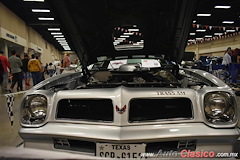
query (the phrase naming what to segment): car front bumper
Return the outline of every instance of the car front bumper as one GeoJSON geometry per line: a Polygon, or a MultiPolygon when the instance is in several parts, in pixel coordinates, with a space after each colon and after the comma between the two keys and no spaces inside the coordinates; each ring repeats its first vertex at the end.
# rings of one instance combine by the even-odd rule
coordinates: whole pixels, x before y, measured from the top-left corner
{"type": "MultiPolygon", "coordinates": [[[[221,129],[217,129],[209,127],[202,123],[195,123],[173,124],[149,125],[123,126],[124,127],[114,126],[92,125],[80,124],[52,123],[48,123],[42,127],[36,128],[22,128],[19,133],[24,140],[24,147],[29,148],[45,149],[53,151],[58,151],[59,149],[55,148],[54,139],[66,140],[69,139],[83,142],[100,143],[127,144],[136,144],[143,143],[147,144],[159,142],[167,142],[189,140],[195,140],[196,142],[195,151],[212,151],[216,153],[225,152],[223,153],[236,151],[235,144],[239,143],[238,139],[239,137],[239,130],[235,128],[221,129]]],[[[86,152],[79,150],[72,150],[68,147],[66,151],[67,153],[80,154],[78,153],[95,156],[95,150],[92,150],[92,152],[86,152]]],[[[60,151],[64,150],[62,147],[60,151]]]]}

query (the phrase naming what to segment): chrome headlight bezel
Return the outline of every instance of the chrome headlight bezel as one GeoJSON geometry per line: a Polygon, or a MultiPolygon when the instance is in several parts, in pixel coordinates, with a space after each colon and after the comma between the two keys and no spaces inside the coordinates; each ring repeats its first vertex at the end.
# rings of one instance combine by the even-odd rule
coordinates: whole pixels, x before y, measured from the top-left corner
{"type": "Polygon", "coordinates": [[[28,95],[24,98],[24,102],[22,107],[21,110],[21,123],[25,125],[37,125],[42,124],[45,122],[47,114],[48,106],[48,100],[46,96],[44,95],[39,94],[35,94],[33,95],[28,95]]]}
{"type": "Polygon", "coordinates": [[[204,95],[203,104],[205,116],[208,123],[215,125],[224,125],[233,124],[237,122],[236,115],[237,115],[236,106],[236,102],[235,97],[231,93],[223,91],[211,91],[213,92],[209,92],[204,95]]]}

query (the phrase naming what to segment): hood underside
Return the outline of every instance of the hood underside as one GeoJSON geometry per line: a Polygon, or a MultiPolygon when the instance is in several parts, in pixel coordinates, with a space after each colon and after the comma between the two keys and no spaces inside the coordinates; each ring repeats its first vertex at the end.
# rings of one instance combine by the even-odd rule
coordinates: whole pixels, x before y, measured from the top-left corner
{"type": "Polygon", "coordinates": [[[55,0],[48,0],[51,6],[57,14],[63,28],[66,33],[69,40],[82,62],[83,66],[84,66],[97,61],[97,57],[102,56],[112,57],[122,55],[164,55],[167,59],[179,62],[184,52],[190,28],[198,0],[90,0],[86,1],[80,0],[58,0],[57,4],[55,0]],[[144,36],[144,48],[140,50],[132,50],[116,51],[113,44],[113,40],[112,36],[114,28],[122,25],[136,25],[140,29],[144,36]]]}

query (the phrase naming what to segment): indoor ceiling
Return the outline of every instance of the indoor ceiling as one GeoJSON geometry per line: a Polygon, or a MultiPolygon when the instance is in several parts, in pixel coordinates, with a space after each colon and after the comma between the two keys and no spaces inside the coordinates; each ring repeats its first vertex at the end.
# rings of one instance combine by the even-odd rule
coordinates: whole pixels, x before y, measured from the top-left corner
{"type": "Polygon", "coordinates": [[[193,22],[189,35],[189,43],[195,43],[217,39],[226,37],[238,34],[238,29],[240,32],[240,1],[238,0],[201,0],[197,8],[196,15],[193,20],[193,22]]]}
{"type": "MultiPolygon", "coordinates": [[[[200,0],[195,14],[196,15],[193,19],[193,23],[191,27],[188,39],[189,39],[188,43],[195,43],[200,41],[216,39],[223,36],[232,35],[237,33],[240,26],[240,0],[200,0]],[[197,15],[202,14],[204,15],[197,15]]],[[[53,45],[61,51],[70,50],[72,49],[73,51],[77,48],[73,43],[73,41],[69,35],[68,37],[68,32],[69,28],[62,27],[64,22],[58,20],[61,15],[55,11],[54,3],[58,3],[58,1],[38,0],[1,0],[1,2],[25,21],[27,25],[32,27],[43,36],[43,38],[53,45]],[[62,35],[55,35],[54,32],[58,32],[56,34],[62,33],[62,35]],[[42,18],[55,18],[53,19],[41,19],[42,18]],[[33,9],[45,9],[43,10],[31,10],[33,9]],[[53,30],[56,29],[56,31],[53,30]]],[[[73,9],[77,9],[77,5],[76,7],[73,9]]],[[[64,26],[68,26],[65,23],[64,26]]]]}

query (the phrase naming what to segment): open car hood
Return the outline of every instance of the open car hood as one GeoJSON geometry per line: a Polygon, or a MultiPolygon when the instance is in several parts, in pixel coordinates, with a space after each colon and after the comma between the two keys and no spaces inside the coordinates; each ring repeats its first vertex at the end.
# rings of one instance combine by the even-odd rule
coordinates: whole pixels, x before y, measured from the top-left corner
{"type": "Polygon", "coordinates": [[[102,56],[109,56],[107,57],[123,55],[164,55],[168,60],[172,60],[178,62],[180,61],[185,49],[190,28],[192,23],[192,19],[194,15],[198,0],[86,0],[88,1],[80,0],[58,0],[57,3],[53,0],[48,0],[51,7],[58,16],[60,22],[67,37],[70,41],[71,47],[75,50],[83,65],[84,66],[97,61],[97,57],[102,56]],[[136,25],[144,35],[144,48],[140,50],[132,50],[116,51],[113,44],[112,32],[115,27],[123,25],[136,25]]]}

